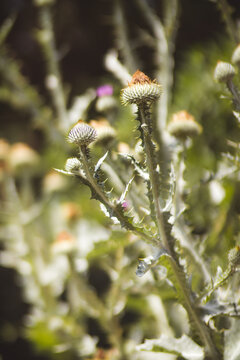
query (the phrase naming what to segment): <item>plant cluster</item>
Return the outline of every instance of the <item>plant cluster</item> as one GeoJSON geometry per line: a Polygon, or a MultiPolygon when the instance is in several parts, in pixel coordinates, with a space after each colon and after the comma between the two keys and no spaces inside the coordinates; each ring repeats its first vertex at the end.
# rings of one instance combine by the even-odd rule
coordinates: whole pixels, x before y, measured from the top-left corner
{"type": "MultiPolygon", "coordinates": [[[[122,63],[115,51],[110,51],[105,58],[106,68],[120,81],[114,86],[106,83],[75,98],[68,109],[57,56],[51,13],[54,0],[34,0],[39,16],[39,28],[36,35],[46,60],[47,71],[46,84],[51,100],[49,106],[22,74],[18,63],[11,58],[5,41],[14,24],[15,18],[7,19],[0,30],[0,73],[3,81],[0,90],[0,100],[16,110],[28,112],[34,125],[50,143],[41,154],[25,143],[17,142],[12,144],[6,139],[0,139],[1,224],[0,229],[3,246],[0,262],[2,266],[15,269],[19,277],[24,299],[31,307],[20,328],[16,328],[10,324],[3,324],[3,331],[13,338],[22,333],[35,344],[39,351],[45,351],[51,358],[62,359],[125,360],[158,359],[237,360],[240,356],[240,308],[239,273],[240,261],[238,192],[240,150],[237,136],[229,140],[219,138],[224,145],[214,159],[207,140],[203,140],[207,126],[201,118],[209,105],[197,101],[196,109],[201,125],[189,111],[188,98],[183,100],[176,90],[172,101],[173,58],[179,13],[177,0],[164,0],[163,21],[145,0],[136,0],[136,6],[151,30],[147,36],[155,51],[156,81],[137,69],[135,56],[131,50],[123,14],[123,1],[114,0],[114,21],[122,63]],[[92,107],[97,115],[93,120],[90,116],[92,107]],[[60,169],[65,160],[65,169],[60,169]]],[[[237,68],[240,68],[240,45],[236,46],[230,63],[219,60],[212,75],[206,65],[207,78],[203,80],[206,98],[213,97],[216,104],[215,116],[229,114],[231,105],[236,135],[240,119],[240,94],[237,68]],[[217,81],[230,105],[220,111],[222,100],[212,95],[217,87],[217,81]]],[[[240,39],[227,2],[220,0],[216,2],[222,12],[230,34],[237,43],[240,39]]],[[[193,94],[199,88],[193,83],[193,94]]],[[[184,80],[189,79],[183,70],[184,80]]]]}

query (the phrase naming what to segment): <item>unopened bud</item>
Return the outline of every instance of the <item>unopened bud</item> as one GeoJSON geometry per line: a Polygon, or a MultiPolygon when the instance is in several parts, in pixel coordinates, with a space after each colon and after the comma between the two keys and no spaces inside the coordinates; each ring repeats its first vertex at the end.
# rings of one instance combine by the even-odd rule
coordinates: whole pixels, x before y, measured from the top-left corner
{"type": "Polygon", "coordinates": [[[69,172],[74,171],[79,170],[79,169],[81,165],[81,164],[78,158],[74,157],[75,158],[71,158],[67,159],[65,166],[65,170],[69,172]]]}
{"type": "Polygon", "coordinates": [[[97,136],[96,130],[92,127],[85,123],[81,121],[79,121],[70,131],[67,138],[68,142],[73,143],[79,146],[83,146],[83,145],[87,146],[95,140],[97,136]]]}
{"type": "Polygon", "coordinates": [[[117,107],[117,103],[114,97],[110,96],[102,96],[104,97],[99,97],[96,102],[96,110],[100,112],[105,112],[113,109],[117,107]]]}
{"type": "Polygon", "coordinates": [[[71,234],[66,231],[63,231],[58,234],[58,235],[52,246],[52,249],[55,254],[68,254],[72,252],[76,249],[76,239],[71,234]]]}
{"type": "Polygon", "coordinates": [[[98,121],[94,120],[91,121],[90,124],[96,130],[97,134],[96,144],[105,145],[107,146],[110,143],[116,138],[116,133],[115,129],[111,126],[107,120],[103,119],[102,119],[98,121]]]}
{"type": "Polygon", "coordinates": [[[145,103],[151,104],[159,99],[162,93],[162,89],[161,85],[153,81],[141,71],[137,70],[133,76],[131,82],[121,92],[121,100],[123,105],[131,104],[135,104],[139,105],[145,103]]]}
{"type": "Polygon", "coordinates": [[[61,209],[63,217],[66,221],[72,221],[78,219],[82,214],[81,208],[75,203],[73,202],[66,202],[61,205],[61,209]]]}
{"type": "Polygon", "coordinates": [[[230,63],[219,61],[216,66],[214,73],[214,77],[217,82],[225,82],[225,83],[229,81],[234,77],[235,73],[236,73],[234,68],[230,63]]]}
{"type": "Polygon", "coordinates": [[[15,172],[23,172],[27,171],[34,172],[39,164],[39,156],[37,152],[28,145],[24,143],[15,143],[15,144],[11,146],[9,154],[9,164],[11,169],[15,172]]]}
{"type": "Polygon", "coordinates": [[[187,112],[183,110],[178,112],[174,114],[173,115],[168,125],[168,131],[171,135],[177,137],[175,138],[185,139],[188,137],[192,137],[198,135],[202,132],[202,127],[196,121],[192,115],[191,115],[187,112]]]}
{"type": "Polygon", "coordinates": [[[229,263],[232,268],[234,268],[239,265],[240,265],[240,246],[238,245],[236,246],[232,249],[229,251],[228,256],[229,263]]]}
{"type": "Polygon", "coordinates": [[[52,170],[46,174],[43,180],[43,189],[45,193],[52,193],[64,190],[65,189],[67,184],[66,179],[64,176],[55,171],[52,170]]]}

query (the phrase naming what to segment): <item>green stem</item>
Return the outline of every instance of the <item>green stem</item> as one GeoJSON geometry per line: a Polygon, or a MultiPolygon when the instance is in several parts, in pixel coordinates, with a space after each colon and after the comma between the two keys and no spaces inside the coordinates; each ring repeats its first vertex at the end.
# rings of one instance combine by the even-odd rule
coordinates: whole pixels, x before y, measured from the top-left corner
{"type": "Polygon", "coordinates": [[[146,160],[152,187],[152,193],[156,214],[156,220],[160,238],[164,246],[170,255],[170,260],[173,271],[179,287],[180,287],[183,297],[183,304],[190,318],[193,322],[205,347],[206,352],[213,360],[221,359],[220,355],[213,341],[209,330],[204,322],[200,318],[198,315],[197,310],[193,302],[193,295],[187,283],[184,272],[178,261],[178,259],[173,246],[167,236],[165,229],[163,215],[160,207],[159,196],[159,192],[155,162],[153,150],[154,148],[152,143],[151,134],[149,112],[149,106],[143,103],[139,108],[139,112],[144,143],[144,147],[146,152],[146,160]]]}
{"type": "Polygon", "coordinates": [[[238,111],[240,111],[240,95],[238,91],[238,90],[234,84],[232,80],[227,81],[227,84],[226,84],[229,90],[233,96],[233,101],[235,106],[238,111]]]}
{"type": "Polygon", "coordinates": [[[84,171],[87,179],[90,185],[94,190],[101,200],[101,201],[107,208],[111,210],[115,217],[119,220],[121,224],[125,224],[126,228],[131,231],[135,233],[137,235],[144,238],[147,242],[155,246],[159,247],[159,243],[154,237],[149,235],[137,228],[132,224],[131,224],[121,211],[114,205],[108,198],[99,186],[92,173],[87,154],[87,150],[85,146],[81,146],[80,148],[80,152],[82,156],[81,158],[83,166],[84,171]]]}
{"type": "Polygon", "coordinates": [[[65,97],[58,62],[59,64],[58,57],[54,37],[50,7],[47,5],[40,5],[39,8],[39,20],[41,28],[42,34],[40,32],[40,43],[43,49],[43,52],[45,56],[48,75],[47,81],[52,82],[48,84],[48,88],[51,94],[52,99],[54,106],[56,110],[60,130],[65,132],[68,126],[67,109],[66,111],[65,97]]]}
{"type": "Polygon", "coordinates": [[[159,186],[156,178],[158,175],[156,172],[156,166],[154,156],[154,152],[151,138],[150,129],[149,119],[145,116],[146,112],[150,112],[148,107],[139,106],[139,112],[144,142],[144,145],[146,153],[146,157],[147,165],[149,173],[150,180],[152,187],[152,192],[155,210],[156,212],[156,223],[161,240],[163,244],[166,249],[170,254],[170,248],[166,236],[164,229],[164,225],[163,220],[160,204],[159,197],[159,186]]]}

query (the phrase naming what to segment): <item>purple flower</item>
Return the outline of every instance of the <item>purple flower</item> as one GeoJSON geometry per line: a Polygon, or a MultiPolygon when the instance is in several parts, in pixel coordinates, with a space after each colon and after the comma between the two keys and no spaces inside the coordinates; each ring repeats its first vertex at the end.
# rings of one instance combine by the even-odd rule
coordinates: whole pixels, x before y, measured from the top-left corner
{"type": "Polygon", "coordinates": [[[111,96],[113,93],[113,87],[111,85],[107,84],[106,84],[104,85],[103,85],[97,88],[96,92],[98,97],[109,96],[111,96]]]}
{"type": "Polygon", "coordinates": [[[129,206],[128,202],[126,200],[122,202],[122,206],[124,210],[127,210],[129,206]]]}

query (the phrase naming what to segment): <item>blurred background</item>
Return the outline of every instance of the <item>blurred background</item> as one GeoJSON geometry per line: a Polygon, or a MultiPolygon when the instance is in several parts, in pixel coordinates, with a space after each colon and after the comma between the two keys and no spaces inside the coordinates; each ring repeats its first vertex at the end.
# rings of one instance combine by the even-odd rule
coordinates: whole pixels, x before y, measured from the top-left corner
{"type": "MultiPolygon", "coordinates": [[[[29,0],[0,0],[0,25],[4,27],[10,18],[11,27],[5,39],[0,44],[0,101],[1,211],[1,227],[0,308],[0,356],[1,360],[32,359],[111,359],[110,351],[115,340],[110,338],[93,309],[101,310],[98,299],[105,300],[111,290],[115,271],[122,271],[122,282],[127,284],[127,279],[134,279],[137,260],[145,251],[144,247],[136,248],[135,239],[117,229],[112,231],[110,223],[100,211],[97,202],[90,199],[89,191],[64,175],[54,172],[54,168],[62,169],[68,156],[76,156],[76,151],[64,141],[65,133],[57,121],[57,111],[50,93],[55,86],[56,78],[47,77],[48,55],[41,46],[45,35],[41,30],[44,20],[39,15],[40,5],[29,0]],[[86,294],[85,301],[90,297],[92,302],[90,312],[83,303],[81,313],[75,313],[79,303],[75,304],[74,283],[77,272],[83,275],[84,280],[78,288],[86,294]],[[75,236],[82,243],[74,260],[71,253],[75,236]],[[93,357],[94,350],[83,352],[84,346],[88,349],[96,347],[103,350],[93,357]],[[51,251],[62,254],[58,259],[48,260],[51,251]],[[84,340],[80,347],[78,340],[79,332],[84,340]],[[73,284],[67,280],[72,270],[73,284]],[[60,257],[67,253],[67,262],[60,257]],[[36,276],[38,272],[43,274],[41,280],[36,276]],[[126,250],[128,261],[123,257],[126,250]],[[77,325],[72,323],[77,316],[77,325]]],[[[54,34],[66,108],[72,111],[72,122],[78,120],[77,99],[84,95],[87,106],[80,102],[80,112],[86,121],[106,122],[119,135],[110,146],[114,150],[135,145],[132,133],[135,128],[133,121],[129,121],[130,112],[120,107],[119,94],[123,85],[105,66],[105,55],[112,49],[118,49],[121,57],[122,47],[119,41],[115,0],[56,0],[51,4],[52,24],[54,34]],[[108,84],[110,93],[105,94],[112,99],[109,106],[99,104],[99,89],[108,84]]],[[[215,170],[217,162],[223,152],[227,151],[226,139],[237,140],[240,135],[227,101],[220,100],[221,88],[213,81],[213,71],[218,59],[229,61],[235,45],[228,34],[220,12],[214,1],[200,0],[181,0],[174,55],[175,64],[172,97],[169,113],[184,109],[190,111],[204,128],[203,136],[193,146],[188,155],[189,171],[195,174],[189,181],[193,183],[201,178],[200,165],[211,172],[215,170]]],[[[145,36],[149,29],[145,19],[137,8],[134,1],[121,0],[121,9],[133,52],[137,59],[137,68],[128,70],[131,74],[138,68],[153,78],[156,68],[153,49],[145,36]]],[[[127,338],[133,324],[144,322],[144,335],[153,336],[146,326],[151,320],[149,313],[144,320],[141,313],[142,299],[136,284],[130,296],[122,283],[118,286],[127,294],[122,301],[118,325],[115,336],[121,330],[121,336],[127,338]]],[[[192,210],[191,223],[196,234],[205,233],[212,225],[211,220],[204,212],[208,200],[201,196],[200,210],[192,210]]],[[[161,19],[162,2],[158,0],[145,0],[161,19]]],[[[233,9],[233,19],[240,19],[240,0],[228,0],[233,9]]],[[[199,193],[193,194],[189,201],[193,208],[199,200],[199,193]]],[[[212,254],[216,248],[216,234],[212,234],[212,254]]],[[[237,196],[232,209],[240,212],[237,196]]],[[[104,153],[99,146],[94,156],[98,157],[104,153]]],[[[223,252],[230,247],[229,243],[218,250],[223,252]]],[[[121,295],[111,294],[111,300],[121,295]]],[[[116,326],[110,321],[106,327],[116,326]]],[[[232,187],[228,184],[229,193],[232,187]]],[[[235,194],[240,195],[238,188],[235,194]]]]}

